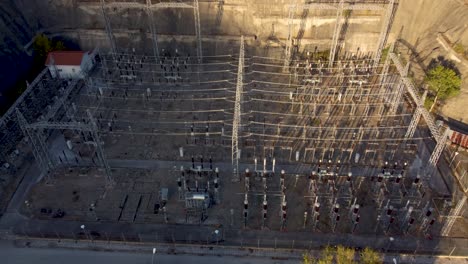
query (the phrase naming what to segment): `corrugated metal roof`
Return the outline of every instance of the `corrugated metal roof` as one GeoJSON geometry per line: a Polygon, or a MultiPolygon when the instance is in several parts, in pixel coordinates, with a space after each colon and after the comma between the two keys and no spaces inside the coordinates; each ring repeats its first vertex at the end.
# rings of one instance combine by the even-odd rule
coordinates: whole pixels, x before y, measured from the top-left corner
{"type": "Polygon", "coordinates": [[[81,64],[83,57],[83,55],[87,52],[83,51],[56,51],[52,52],[49,52],[45,65],[47,66],[50,65],[60,65],[77,66],[81,65],[81,64]]]}
{"type": "Polygon", "coordinates": [[[468,135],[463,134],[455,131],[453,131],[451,136],[450,139],[452,143],[460,146],[466,148],[468,148],[468,135]]]}

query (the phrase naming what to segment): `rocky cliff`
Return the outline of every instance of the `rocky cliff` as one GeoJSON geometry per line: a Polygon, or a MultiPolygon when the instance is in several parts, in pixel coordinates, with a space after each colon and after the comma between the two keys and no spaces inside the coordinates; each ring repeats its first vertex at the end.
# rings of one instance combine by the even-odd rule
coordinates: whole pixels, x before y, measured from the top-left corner
{"type": "Polygon", "coordinates": [[[468,103],[468,60],[454,50],[454,46],[458,43],[468,50],[468,1],[464,0],[401,0],[392,30],[395,36],[401,38],[402,44],[412,51],[414,67],[426,67],[429,63],[431,59],[441,56],[454,61],[461,73],[463,81],[461,94],[456,97],[447,101],[442,108],[442,113],[447,116],[460,121],[467,123],[466,106],[468,103]]]}
{"type": "Polygon", "coordinates": [[[16,5],[14,0],[4,0],[0,2],[0,74],[0,95],[0,105],[6,104],[6,95],[7,89],[13,85],[22,73],[26,71],[30,64],[30,59],[24,51],[23,46],[29,42],[34,33],[33,25],[30,23],[35,19],[27,19],[22,12],[16,5]]]}
{"type": "MultiPolygon", "coordinates": [[[[33,34],[39,30],[69,38],[85,49],[91,49],[98,46],[106,50],[109,46],[104,29],[104,22],[98,0],[5,0],[0,3],[0,31],[4,37],[0,42],[2,61],[2,83],[7,75],[9,80],[14,79],[17,70],[13,67],[24,66],[24,57],[23,46],[30,41],[33,34]]],[[[399,0],[389,41],[399,38],[407,49],[412,51],[415,65],[423,69],[431,59],[440,55],[455,61],[463,75],[464,87],[462,94],[444,107],[443,112],[457,119],[463,118],[463,113],[457,110],[464,102],[468,102],[467,61],[453,50],[454,43],[460,43],[468,49],[468,6],[466,0],[399,0]]],[[[205,54],[235,52],[236,42],[239,35],[243,34],[253,39],[254,35],[264,45],[282,46],[287,38],[288,18],[288,4],[304,3],[304,0],[234,0],[216,1],[200,0],[201,26],[205,54]]],[[[119,47],[123,49],[134,49],[151,52],[151,42],[146,11],[116,8],[108,8],[107,10],[119,47]]],[[[161,48],[177,42],[179,50],[188,49],[195,44],[193,11],[189,9],[159,9],[153,13],[156,20],[156,27],[161,48]]],[[[311,48],[317,46],[321,49],[327,49],[332,36],[336,14],[332,11],[309,11],[297,10],[294,14],[293,36],[302,38],[301,48],[311,48]]],[[[376,11],[354,11],[346,22],[347,30],[343,44],[346,50],[374,51],[381,27],[380,14],[376,11]]],[[[369,0],[369,2],[379,2],[379,0],[369,0]]],[[[146,2],[141,0],[135,2],[146,2]]]]}

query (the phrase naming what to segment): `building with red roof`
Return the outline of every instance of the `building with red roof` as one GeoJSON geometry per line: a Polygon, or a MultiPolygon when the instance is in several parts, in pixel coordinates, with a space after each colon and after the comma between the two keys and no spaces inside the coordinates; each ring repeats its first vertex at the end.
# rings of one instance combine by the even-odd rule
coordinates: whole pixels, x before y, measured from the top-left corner
{"type": "Polygon", "coordinates": [[[49,52],[45,65],[48,67],[51,74],[53,78],[59,77],[65,79],[84,78],[94,64],[91,52],[79,51],[55,51],[53,52],[49,52]]]}

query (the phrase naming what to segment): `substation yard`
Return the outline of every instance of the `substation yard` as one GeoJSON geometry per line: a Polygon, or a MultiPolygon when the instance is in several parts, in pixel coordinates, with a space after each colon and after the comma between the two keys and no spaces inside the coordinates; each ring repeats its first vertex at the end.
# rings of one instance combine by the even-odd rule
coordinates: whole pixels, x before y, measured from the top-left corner
{"type": "Polygon", "coordinates": [[[285,69],[281,58],[255,56],[257,50],[246,45],[243,57],[240,53],[206,56],[201,63],[194,57],[169,50],[158,60],[150,56],[127,53],[101,55],[90,76],[66,105],[59,122],[74,122],[84,124],[96,124],[100,144],[96,144],[96,135],[79,127],[51,130],[46,140],[52,162],[60,165],[33,188],[23,212],[39,219],[50,219],[51,215],[40,209],[64,210],[64,220],[167,224],[184,224],[222,226],[238,229],[254,229],[310,232],[402,235],[407,234],[419,236],[438,233],[443,224],[435,219],[447,215],[451,207],[444,188],[430,188],[439,185],[438,173],[428,182],[424,175],[421,160],[427,159],[428,153],[417,153],[418,147],[425,144],[433,146],[427,126],[420,126],[408,136],[415,107],[407,98],[397,69],[380,64],[376,68],[368,55],[358,54],[341,56],[330,68],[318,52],[304,52],[285,69]],[[238,166],[233,155],[233,136],[236,100],[241,95],[238,129],[238,166]],[[242,90],[239,94],[237,75],[243,70],[242,90]],[[106,170],[102,163],[103,154],[110,168],[106,170]]]}

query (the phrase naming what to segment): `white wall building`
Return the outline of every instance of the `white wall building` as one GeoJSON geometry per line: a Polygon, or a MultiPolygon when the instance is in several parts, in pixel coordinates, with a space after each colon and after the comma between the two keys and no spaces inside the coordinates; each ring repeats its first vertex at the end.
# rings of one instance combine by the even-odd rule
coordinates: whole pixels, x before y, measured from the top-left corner
{"type": "Polygon", "coordinates": [[[60,78],[67,79],[80,78],[80,79],[84,78],[87,72],[93,67],[94,63],[94,56],[91,52],[79,51],[57,51],[49,53],[45,64],[48,68],[53,78],[59,77],[60,78]]]}

